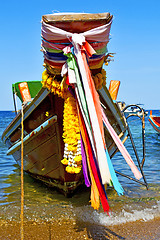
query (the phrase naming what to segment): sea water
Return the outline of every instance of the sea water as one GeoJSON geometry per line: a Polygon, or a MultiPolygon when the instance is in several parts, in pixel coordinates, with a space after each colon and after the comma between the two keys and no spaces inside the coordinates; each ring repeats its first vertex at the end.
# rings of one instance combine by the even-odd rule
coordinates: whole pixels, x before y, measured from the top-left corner
{"type": "MultiPolygon", "coordinates": [[[[90,189],[81,189],[70,198],[67,198],[53,189],[46,186],[42,183],[34,179],[26,173],[24,175],[24,215],[26,220],[31,221],[40,221],[69,220],[94,223],[105,225],[111,225],[139,220],[147,221],[160,216],[160,135],[153,129],[148,120],[148,116],[145,117],[145,140],[146,156],[143,170],[149,187],[148,191],[145,186],[131,180],[120,175],[118,175],[119,180],[124,189],[124,195],[119,197],[113,188],[108,188],[107,191],[108,201],[111,209],[110,216],[103,212],[102,208],[96,212],[90,205],[90,189]]],[[[21,194],[20,187],[21,181],[19,168],[12,156],[6,156],[7,148],[0,138],[0,221],[1,220],[11,220],[20,221],[21,194]]],[[[129,124],[140,161],[142,161],[143,156],[142,145],[142,135],[141,122],[139,118],[134,117],[128,119],[129,124]]],[[[120,153],[117,153],[112,160],[115,170],[134,177],[130,169],[123,158],[120,153]]],[[[15,116],[15,113],[8,111],[0,111],[0,137],[1,137],[4,130],[15,116]]],[[[126,140],[125,145],[137,166],[137,161],[135,157],[130,139],[126,140]]],[[[155,110],[152,114],[160,115],[159,111],[155,110]]]]}

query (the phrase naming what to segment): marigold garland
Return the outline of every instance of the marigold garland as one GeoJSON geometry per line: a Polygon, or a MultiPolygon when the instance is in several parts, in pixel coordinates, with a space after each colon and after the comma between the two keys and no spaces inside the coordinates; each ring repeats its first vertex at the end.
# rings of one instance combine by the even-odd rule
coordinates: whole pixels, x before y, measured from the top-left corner
{"type": "Polygon", "coordinates": [[[79,173],[81,170],[81,164],[82,160],[81,153],[80,131],[77,111],[76,104],[74,97],[70,94],[65,100],[64,104],[63,125],[63,132],[64,130],[63,137],[65,145],[64,154],[64,158],[61,162],[65,165],[68,165],[65,170],[70,173],[79,173]]]}
{"type": "Polygon", "coordinates": [[[64,149],[64,157],[62,161],[61,160],[62,164],[67,165],[66,167],[66,171],[73,174],[74,173],[78,173],[81,171],[82,165],[81,147],[80,138],[80,132],[78,118],[76,104],[74,97],[71,94],[67,89],[64,78],[61,82],[57,81],[53,75],[53,77],[49,75],[47,71],[45,70],[42,74],[42,86],[48,88],[52,92],[60,97],[64,98],[64,103],[63,124],[63,136],[65,146],[64,149]]]}
{"type": "MultiPolygon", "coordinates": [[[[81,145],[80,138],[80,131],[77,111],[76,104],[76,102],[74,98],[68,90],[68,86],[66,82],[64,77],[61,82],[56,80],[56,75],[51,75],[45,70],[42,74],[42,87],[47,88],[56,95],[56,94],[60,97],[64,99],[63,125],[63,137],[62,135],[64,142],[64,157],[61,161],[63,165],[66,165],[66,168],[65,168],[67,172],[72,174],[76,173],[77,174],[81,171],[82,167],[81,145]]],[[[106,71],[102,68],[101,72],[92,77],[94,81],[96,89],[101,89],[103,85],[106,85],[106,71]]]]}
{"type": "Polygon", "coordinates": [[[66,98],[68,95],[68,91],[64,86],[63,84],[62,86],[62,82],[56,80],[55,76],[57,75],[50,76],[46,69],[42,74],[42,79],[41,84],[42,82],[42,87],[47,88],[56,95],[56,93],[59,97],[64,98],[66,98]]]}

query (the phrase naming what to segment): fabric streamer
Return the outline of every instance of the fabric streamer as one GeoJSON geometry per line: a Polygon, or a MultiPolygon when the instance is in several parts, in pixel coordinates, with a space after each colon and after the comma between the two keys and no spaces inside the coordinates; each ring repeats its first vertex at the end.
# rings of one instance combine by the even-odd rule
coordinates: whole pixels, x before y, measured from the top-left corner
{"type": "Polygon", "coordinates": [[[119,182],[119,181],[114,170],[114,168],[111,161],[107,148],[106,149],[106,155],[108,163],[109,169],[111,176],[113,185],[115,190],[117,191],[118,195],[123,195],[124,191],[120,183],[119,182]]]}
{"type": "MultiPolygon", "coordinates": [[[[97,167],[95,163],[95,157],[91,148],[91,146],[86,129],[85,125],[83,121],[83,119],[80,113],[80,111],[78,111],[80,126],[82,137],[84,142],[85,148],[87,151],[88,158],[89,162],[90,169],[90,173],[94,176],[94,180],[96,183],[101,201],[104,212],[105,211],[109,212],[109,206],[106,195],[104,187],[101,180],[101,177],[99,176],[97,167]]],[[[96,198],[98,197],[96,196],[95,196],[96,198]]]]}
{"type": "MultiPolygon", "coordinates": [[[[122,187],[119,182],[114,170],[110,157],[108,153],[108,151],[106,147],[106,152],[107,162],[109,167],[109,171],[111,175],[112,182],[115,189],[119,195],[122,195],[124,191],[122,187]]],[[[86,73],[87,71],[90,81],[90,88],[92,91],[92,96],[94,96],[94,103],[97,109],[97,115],[101,117],[102,115],[101,108],[100,104],[97,103],[100,103],[99,97],[97,92],[93,83],[93,81],[91,81],[91,77],[90,72],[87,66],[87,64],[85,64],[86,68],[86,73]]],[[[101,131],[104,137],[103,126],[101,126],[101,127],[101,131]]],[[[85,62],[85,57],[83,54],[83,56],[85,62]]],[[[100,123],[100,120],[99,121],[100,123]]]]}
{"type": "Polygon", "coordinates": [[[82,135],[81,138],[81,147],[82,161],[83,172],[85,183],[86,186],[89,187],[91,186],[90,180],[89,179],[88,174],[87,170],[88,172],[87,168],[88,170],[87,165],[86,156],[84,148],[83,140],[82,139],[82,135]]]}
{"type": "Polygon", "coordinates": [[[113,139],[119,150],[130,167],[135,177],[135,178],[139,179],[143,177],[142,176],[138,169],[131,158],[131,157],[125,147],[121,141],[113,128],[110,124],[102,108],[103,120],[105,125],[113,139]]]}
{"type": "Polygon", "coordinates": [[[97,155],[97,159],[100,170],[101,175],[103,184],[107,184],[106,183],[110,184],[111,182],[111,176],[109,170],[107,161],[105,153],[104,145],[101,132],[100,129],[101,129],[100,124],[102,125],[102,117],[100,120],[100,116],[97,115],[92,93],[90,87],[88,83],[89,80],[93,82],[93,80],[88,78],[86,70],[87,66],[85,66],[84,57],[82,57],[82,54],[80,49],[80,45],[84,40],[85,39],[78,35],[80,34],[73,34],[72,40],[74,47],[74,52],[77,59],[77,63],[80,70],[81,75],[85,93],[91,123],[92,126],[92,130],[94,138],[96,151],[97,155]]]}
{"type": "Polygon", "coordinates": [[[44,61],[48,70],[52,72],[55,69],[61,70],[61,76],[65,78],[70,88],[73,87],[77,109],[80,128],[82,164],[84,179],[87,187],[91,186],[91,204],[94,209],[98,209],[100,204],[99,199],[101,200],[102,206],[104,211],[109,212],[109,205],[107,199],[107,195],[103,184],[113,185],[118,194],[122,195],[124,191],[120,183],[119,182],[113,167],[106,145],[104,133],[104,125],[105,125],[116,144],[137,178],[142,177],[120,140],[111,126],[101,107],[100,100],[91,74],[90,69],[97,69],[102,67],[107,49],[106,45],[109,41],[109,34],[112,22],[81,33],[71,33],[56,27],[43,21],[42,22],[42,50],[44,54],[44,61]]]}

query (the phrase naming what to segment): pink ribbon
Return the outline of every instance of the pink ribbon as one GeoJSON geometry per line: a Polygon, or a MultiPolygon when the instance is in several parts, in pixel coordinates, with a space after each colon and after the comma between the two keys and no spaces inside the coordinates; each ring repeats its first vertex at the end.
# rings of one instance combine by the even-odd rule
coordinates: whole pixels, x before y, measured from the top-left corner
{"type": "Polygon", "coordinates": [[[121,141],[115,131],[110,124],[102,108],[102,114],[104,123],[108,130],[114,141],[117,146],[117,147],[126,161],[127,163],[130,167],[135,177],[135,178],[139,179],[143,177],[142,176],[138,169],[131,158],[131,156],[130,155],[121,141]]]}

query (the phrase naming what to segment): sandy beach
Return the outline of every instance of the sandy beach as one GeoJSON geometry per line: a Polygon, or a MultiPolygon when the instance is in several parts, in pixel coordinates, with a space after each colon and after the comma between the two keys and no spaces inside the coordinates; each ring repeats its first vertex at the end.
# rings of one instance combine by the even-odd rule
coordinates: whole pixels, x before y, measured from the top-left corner
{"type": "MultiPolygon", "coordinates": [[[[81,222],[67,221],[42,222],[42,223],[38,222],[34,222],[24,221],[24,239],[37,240],[47,240],[62,239],[66,240],[71,239],[94,239],[98,240],[103,239],[105,240],[110,239],[121,239],[130,240],[134,239],[143,240],[149,240],[153,239],[157,240],[160,239],[160,218],[156,218],[147,222],[141,221],[131,222],[124,224],[117,225],[111,226],[105,226],[94,224],[81,222]]],[[[9,222],[1,220],[0,225],[0,240],[20,240],[20,223],[15,221],[11,221],[9,222]]]]}

